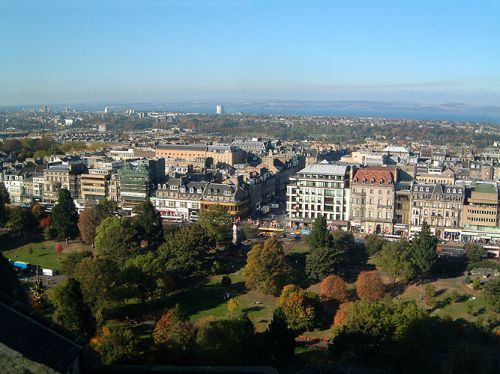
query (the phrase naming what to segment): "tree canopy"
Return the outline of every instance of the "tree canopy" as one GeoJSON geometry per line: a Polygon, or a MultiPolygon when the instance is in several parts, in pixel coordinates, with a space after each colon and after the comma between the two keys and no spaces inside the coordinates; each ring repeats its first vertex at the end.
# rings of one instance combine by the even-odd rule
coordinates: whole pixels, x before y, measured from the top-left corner
{"type": "Polygon", "coordinates": [[[52,211],[52,227],[56,232],[59,239],[74,239],[78,234],[78,213],[70,193],[67,189],[60,189],[58,200],[52,211]]]}
{"type": "Polygon", "coordinates": [[[315,312],[314,308],[307,298],[304,290],[295,285],[288,285],[284,287],[277,304],[282,310],[286,318],[288,326],[293,330],[298,332],[311,329],[314,326],[315,312]]]}
{"type": "Polygon", "coordinates": [[[437,252],[436,254],[437,239],[435,236],[431,235],[430,228],[425,221],[422,226],[421,230],[413,241],[411,247],[411,258],[418,275],[423,276],[428,276],[432,271],[437,261],[437,252]]]}
{"type": "Polygon", "coordinates": [[[230,215],[225,207],[219,204],[215,205],[211,205],[208,209],[204,209],[200,210],[199,215],[198,221],[199,225],[205,229],[208,234],[218,243],[226,241],[231,231],[231,226],[232,220],[230,215]]]}
{"type": "Polygon", "coordinates": [[[139,240],[136,229],[129,219],[116,217],[112,216],[105,219],[100,223],[96,230],[95,245],[96,253],[101,256],[105,256],[119,264],[121,266],[129,258],[134,254],[139,247],[139,240]]]}
{"type": "Polygon", "coordinates": [[[247,255],[247,262],[243,270],[243,276],[245,283],[248,288],[258,290],[267,294],[279,295],[283,287],[288,284],[293,280],[293,270],[285,258],[284,250],[281,244],[276,238],[271,238],[262,243],[255,244],[247,255]]]}
{"type": "Polygon", "coordinates": [[[138,205],[134,210],[137,214],[134,218],[139,236],[147,242],[148,249],[156,250],[164,241],[164,235],[161,216],[159,212],[154,207],[149,200],[138,205]]]}
{"type": "Polygon", "coordinates": [[[397,242],[389,242],[385,243],[382,250],[370,259],[377,267],[381,271],[385,272],[393,283],[399,280],[404,281],[410,280],[414,275],[411,257],[411,246],[406,240],[402,239],[397,242]]]}

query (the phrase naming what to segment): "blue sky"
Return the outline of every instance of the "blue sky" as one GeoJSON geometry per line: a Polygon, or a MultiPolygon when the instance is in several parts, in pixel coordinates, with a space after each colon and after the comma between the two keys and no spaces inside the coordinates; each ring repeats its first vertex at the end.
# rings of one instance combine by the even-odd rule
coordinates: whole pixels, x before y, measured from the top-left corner
{"type": "Polygon", "coordinates": [[[451,1],[431,0],[276,1],[268,0],[120,0],[83,1],[79,0],[0,0],[0,105],[55,103],[196,100],[267,99],[404,101],[428,103],[459,102],[500,106],[500,0],[451,1]]]}

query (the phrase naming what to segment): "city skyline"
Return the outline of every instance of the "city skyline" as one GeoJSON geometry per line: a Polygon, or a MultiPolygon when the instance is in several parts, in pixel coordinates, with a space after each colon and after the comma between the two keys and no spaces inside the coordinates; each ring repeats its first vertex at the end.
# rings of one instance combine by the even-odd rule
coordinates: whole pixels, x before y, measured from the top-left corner
{"type": "Polygon", "coordinates": [[[342,2],[319,2],[313,8],[299,2],[227,1],[139,1],[70,2],[48,1],[42,5],[33,1],[0,3],[0,38],[6,57],[0,61],[0,105],[18,105],[92,102],[115,102],[189,100],[361,100],[439,104],[449,102],[462,102],[477,105],[500,105],[499,26],[500,1],[465,2],[425,1],[417,3],[389,1],[373,3],[366,1],[342,2]]]}

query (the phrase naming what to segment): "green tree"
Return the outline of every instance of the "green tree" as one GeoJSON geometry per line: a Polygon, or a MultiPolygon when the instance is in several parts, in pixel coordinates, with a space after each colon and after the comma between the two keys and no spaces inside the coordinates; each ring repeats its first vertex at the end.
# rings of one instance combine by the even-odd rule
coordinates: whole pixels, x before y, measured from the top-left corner
{"type": "Polygon", "coordinates": [[[469,262],[470,263],[475,263],[481,261],[483,257],[485,257],[486,253],[485,249],[481,245],[473,243],[468,243],[465,248],[466,250],[466,255],[469,262]]]}
{"type": "Polygon", "coordinates": [[[10,229],[13,234],[16,235],[28,236],[37,226],[37,222],[30,209],[23,208],[16,206],[12,206],[14,207],[9,207],[8,215],[9,217],[7,225],[10,229]]]}
{"type": "Polygon", "coordinates": [[[295,332],[290,328],[288,326],[285,314],[281,308],[276,308],[273,313],[273,318],[265,333],[265,344],[266,350],[271,357],[272,361],[275,365],[283,365],[288,360],[292,359],[294,356],[296,342],[295,341],[295,332]]]}
{"type": "Polygon", "coordinates": [[[297,286],[293,285],[286,285],[284,288],[277,302],[278,307],[280,307],[285,315],[288,326],[293,330],[298,332],[312,329],[315,317],[315,310],[311,303],[307,298],[304,290],[297,286]]]}
{"type": "Polygon", "coordinates": [[[77,266],[84,258],[88,257],[92,257],[92,252],[88,251],[82,251],[78,252],[70,252],[67,257],[64,258],[62,262],[62,273],[69,277],[74,277],[75,273],[75,270],[77,266]]]}
{"type": "Polygon", "coordinates": [[[199,272],[206,269],[206,265],[208,256],[208,252],[213,244],[212,238],[208,236],[205,230],[199,224],[192,224],[173,232],[168,235],[164,244],[158,250],[160,258],[163,262],[165,269],[176,272],[183,276],[188,276],[195,272],[199,272]]]}
{"type": "Polygon", "coordinates": [[[52,301],[55,307],[53,317],[55,321],[71,331],[88,338],[92,337],[94,335],[96,327],[96,322],[88,305],[85,303],[79,282],[72,278],[69,278],[67,283],[61,285],[56,288],[52,298],[52,301]]]}
{"type": "Polygon", "coordinates": [[[378,253],[382,250],[383,246],[386,242],[386,240],[376,234],[371,234],[365,237],[365,245],[368,256],[372,256],[378,253]]]}
{"type": "Polygon", "coordinates": [[[402,239],[397,242],[389,242],[385,243],[382,250],[370,259],[376,266],[378,270],[385,272],[393,283],[395,283],[399,280],[406,282],[410,280],[413,276],[413,268],[411,260],[411,246],[406,240],[402,239]]]}
{"type": "Polygon", "coordinates": [[[104,220],[106,218],[110,217],[115,216],[118,209],[118,206],[116,201],[105,199],[101,199],[95,208],[96,208],[99,216],[100,221],[104,220]]]}
{"type": "Polygon", "coordinates": [[[286,260],[283,248],[280,242],[276,238],[271,238],[262,243],[255,244],[247,255],[247,262],[243,270],[243,278],[247,288],[257,290],[267,294],[279,295],[283,287],[293,280],[293,270],[286,260]]]}
{"type": "Polygon", "coordinates": [[[204,364],[217,365],[247,365],[252,363],[254,358],[252,354],[255,350],[254,326],[246,315],[242,315],[234,318],[218,319],[210,319],[205,321],[200,324],[197,336],[197,344],[204,364]]]}
{"type": "Polygon", "coordinates": [[[56,232],[59,239],[74,239],[78,234],[78,214],[73,200],[70,193],[67,189],[61,189],[59,193],[57,204],[54,207],[52,213],[52,227],[56,232]]]}
{"type": "MultiPolygon", "coordinates": [[[[4,227],[2,226],[7,222],[8,218],[7,217],[6,202],[4,197],[2,193],[0,193],[0,227],[4,227]]],[[[1,186],[3,186],[3,182],[0,182],[0,189],[2,188],[1,186]]]]}
{"type": "Polygon", "coordinates": [[[343,252],[341,248],[335,246],[332,241],[332,247],[320,247],[311,249],[309,253],[306,256],[306,261],[305,270],[308,277],[312,282],[316,282],[335,272],[338,266],[343,260],[345,252],[343,252]]]}
{"type": "Polygon", "coordinates": [[[232,220],[230,215],[225,207],[219,204],[215,205],[212,205],[207,209],[200,210],[199,214],[198,223],[218,244],[226,241],[229,236],[231,229],[232,220]]]}
{"type": "Polygon", "coordinates": [[[97,228],[96,233],[95,242],[94,242],[96,253],[101,256],[106,256],[121,266],[129,258],[136,252],[139,247],[139,241],[136,229],[128,218],[110,217],[102,221],[97,228]]]}
{"type": "Polygon", "coordinates": [[[85,302],[92,308],[98,320],[102,320],[102,315],[103,309],[108,301],[115,299],[117,295],[117,290],[120,285],[121,277],[120,270],[115,262],[105,257],[98,257],[87,257],[81,260],[76,267],[74,274],[75,279],[79,281],[81,289],[83,293],[85,302]]]}
{"type": "Polygon", "coordinates": [[[10,196],[3,182],[0,182],[0,197],[4,204],[9,204],[11,203],[10,196]]]}
{"type": "Polygon", "coordinates": [[[500,313],[500,278],[496,277],[488,282],[485,287],[483,292],[487,303],[490,308],[495,312],[500,313]]]}
{"type": "Polygon", "coordinates": [[[330,232],[327,227],[327,222],[325,216],[320,215],[314,220],[311,232],[308,236],[308,242],[311,249],[324,248],[328,248],[333,246],[333,238],[330,234],[330,232]]]}
{"type": "Polygon", "coordinates": [[[436,250],[437,242],[437,238],[431,234],[430,229],[426,222],[424,222],[420,232],[416,238],[412,243],[411,255],[413,263],[417,272],[421,276],[428,276],[432,271],[437,261],[437,255],[436,250]]]}
{"type": "Polygon", "coordinates": [[[135,218],[135,222],[138,229],[139,236],[148,243],[148,249],[152,249],[156,250],[164,241],[164,235],[161,216],[159,212],[154,207],[149,200],[137,206],[135,212],[138,214],[135,218]]]}

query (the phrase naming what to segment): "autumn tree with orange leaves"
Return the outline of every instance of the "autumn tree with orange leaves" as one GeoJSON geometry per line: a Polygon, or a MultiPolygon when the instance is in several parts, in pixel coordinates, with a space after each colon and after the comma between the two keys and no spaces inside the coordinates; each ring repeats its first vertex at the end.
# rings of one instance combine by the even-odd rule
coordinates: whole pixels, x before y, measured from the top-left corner
{"type": "Polygon", "coordinates": [[[366,271],[360,273],[355,283],[356,292],[359,298],[363,300],[368,300],[375,301],[380,299],[384,295],[385,291],[385,286],[378,272],[374,271],[366,271]]]}
{"type": "Polygon", "coordinates": [[[341,277],[334,275],[329,275],[321,281],[320,290],[320,295],[322,299],[327,300],[334,300],[342,303],[348,300],[347,286],[346,283],[341,277]]]}
{"type": "Polygon", "coordinates": [[[352,302],[348,302],[340,304],[339,308],[338,308],[334,318],[333,325],[334,327],[338,327],[342,325],[346,318],[349,312],[352,302]]]}
{"type": "Polygon", "coordinates": [[[314,308],[311,304],[310,300],[307,299],[305,291],[296,285],[286,285],[283,289],[277,303],[284,313],[289,327],[296,331],[310,330],[314,324],[315,312],[314,308]]]}

